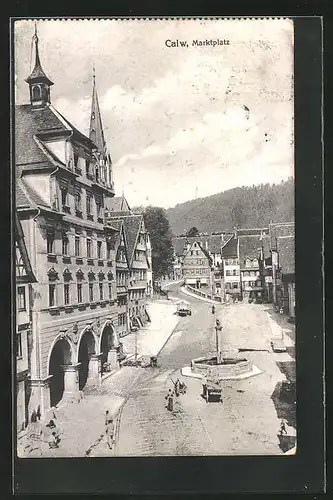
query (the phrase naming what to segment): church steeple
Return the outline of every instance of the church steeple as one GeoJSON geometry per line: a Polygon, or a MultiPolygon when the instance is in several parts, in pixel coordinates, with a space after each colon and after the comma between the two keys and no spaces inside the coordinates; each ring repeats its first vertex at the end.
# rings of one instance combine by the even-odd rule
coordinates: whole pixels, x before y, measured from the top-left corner
{"type": "Polygon", "coordinates": [[[104,153],[106,144],[105,143],[102,121],[100,111],[97,91],[96,84],[95,73],[95,69],[93,66],[93,80],[92,101],[90,121],[89,137],[94,143],[97,147],[99,153],[104,153]]]}
{"type": "Polygon", "coordinates": [[[38,45],[39,41],[37,33],[37,26],[35,22],[35,32],[32,40],[35,45],[35,65],[33,70],[26,80],[29,85],[30,93],[30,101],[33,106],[43,106],[50,102],[50,87],[54,84],[46,75],[43,70],[41,66],[39,54],[39,49],[38,45]]]}

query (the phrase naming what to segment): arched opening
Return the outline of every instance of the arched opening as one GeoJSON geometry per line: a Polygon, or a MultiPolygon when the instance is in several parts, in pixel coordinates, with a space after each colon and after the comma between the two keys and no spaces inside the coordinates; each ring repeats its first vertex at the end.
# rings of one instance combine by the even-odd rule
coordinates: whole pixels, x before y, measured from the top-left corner
{"type": "Polygon", "coordinates": [[[53,375],[50,381],[50,401],[51,407],[57,405],[61,400],[63,396],[65,384],[64,383],[64,374],[63,365],[68,365],[72,364],[71,349],[69,344],[66,340],[62,339],[56,342],[52,350],[49,365],[49,375],[53,375]]]}
{"type": "Polygon", "coordinates": [[[115,337],[113,327],[109,324],[107,324],[104,328],[102,333],[101,340],[101,345],[100,349],[101,357],[101,365],[102,375],[106,370],[107,372],[108,358],[108,354],[110,350],[116,347],[115,337]]]}
{"type": "Polygon", "coordinates": [[[41,100],[41,90],[39,86],[34,86],[32,89],[32,99],[35,101],[41,100]]]}
{"type": "Polygon", "coordinates": [[[89,365],[91,356],[96,353],[95,346],[95,340],[93,335],[91,331],[87,331],[82,335],[79,347],[78,356],[78,362],[80,363],[79,370],[79,390],[82,390],[86,384],[89,376],[89,365]]]}

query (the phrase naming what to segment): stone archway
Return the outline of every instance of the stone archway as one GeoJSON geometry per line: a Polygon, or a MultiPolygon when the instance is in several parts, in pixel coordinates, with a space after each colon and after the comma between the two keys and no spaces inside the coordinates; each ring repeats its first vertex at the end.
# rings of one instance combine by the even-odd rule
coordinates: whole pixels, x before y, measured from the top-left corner
{"type": "Polygon", "coordinates": [[[93,333],[89,330],[87,330],[82,334],[78,348],[79,377],[79,390],[83,389],[91,377],[92,376],[91,369],[91,362],[93,357],[96,353],[96,346],[95,339],[93,333]]]}
{"type": "Polygon", "coordinates": [[[101,334],[100,344],[101,366],[101,370],[102,374],[110,369],[117,367],[117,356],[118,340],[113,326],[111,323],[107,323],[104,327],[101,334]]]}
{"type": "Polygon", "coordinates": [[[68,341],[64,339],[57,340],[52,349],[50,358],[49,363],[49,373],[52,377],[50,381],[50,403],[51,407],[57,405],[62,399],[64,394],[65,388],[65,380],[64,365],[72,365],[72,356],[71,347],[68,341]]]}

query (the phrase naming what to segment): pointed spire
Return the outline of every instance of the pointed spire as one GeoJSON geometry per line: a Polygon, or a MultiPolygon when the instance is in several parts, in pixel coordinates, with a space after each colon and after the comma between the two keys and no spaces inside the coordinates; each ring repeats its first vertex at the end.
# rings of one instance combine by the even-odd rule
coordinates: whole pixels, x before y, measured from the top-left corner
{"type": "Polygon", "coordinates": [[[39,51],[39,40],[37,32],[37,24],[35,21],[35,31],[32,40],[35,45],[35,66],[33,70],[26,80],[27,83],[44,83],[50,86],[54,83],[48,78],[43,70],[40,62],[39,51]]]}
{"type": "Polygon", "coordinates": [[[95,67],[93,64],[93,82],[92,101],[90,122],[89,137],[94,143],[97,147],[99,152],[104,152],[105,148],[105,142],[102,122],[99,105],[97,90],[96,85],[95,71],[95,67]]]}

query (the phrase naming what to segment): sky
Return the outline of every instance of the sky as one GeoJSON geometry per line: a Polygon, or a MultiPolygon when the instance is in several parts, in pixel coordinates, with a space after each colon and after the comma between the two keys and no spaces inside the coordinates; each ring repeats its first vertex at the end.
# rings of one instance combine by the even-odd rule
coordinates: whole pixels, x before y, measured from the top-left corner
{"type": "MultiPolygon", "coordinates": [[[[211,195],[239,186],[263,183],[278,183],[294,174],[293,132],[293,23],[288,19],[236,20],[118,20],[37,20],[41,64],[46,74],[54,83],[51,92],[51,104],[84,133],[88,134],[92,91],[92,68],[94,64],[105,136],[113,162],[116,195],[125,194],[130,206],[153,205],[169,208],[185,201],[211,195]],[[217,45],[192,45],[193,40],[222,40],[230,43],[217,45]],[[175,40],[187,42],[187,46],[167,47],[175,40]]],[[[14,25],[15,99],[18,104],[29,103],[28,86],[25,79],[33,68],[32,38],[34,31],[34,21],[19,20],[14,25]]]]}

